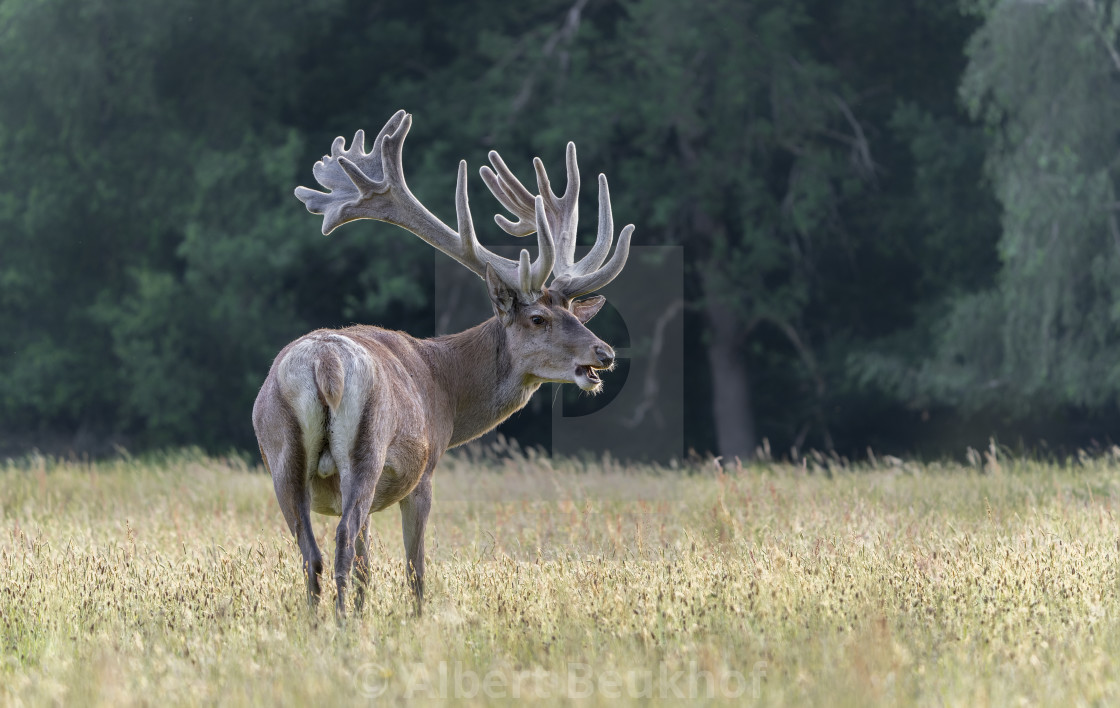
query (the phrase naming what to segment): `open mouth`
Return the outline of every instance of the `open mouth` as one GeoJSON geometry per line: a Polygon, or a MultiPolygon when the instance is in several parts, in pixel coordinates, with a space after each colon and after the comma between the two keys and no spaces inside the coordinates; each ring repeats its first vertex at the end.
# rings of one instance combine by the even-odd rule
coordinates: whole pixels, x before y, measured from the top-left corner
{"type": "Polygon", "coordinates": [[[575,370],[575,377],[577,385],[582,389],[587,390],[593,390],[598,388],[601,384],[601,380],[596,369],[590,366],[577,366],[575,370]]]}

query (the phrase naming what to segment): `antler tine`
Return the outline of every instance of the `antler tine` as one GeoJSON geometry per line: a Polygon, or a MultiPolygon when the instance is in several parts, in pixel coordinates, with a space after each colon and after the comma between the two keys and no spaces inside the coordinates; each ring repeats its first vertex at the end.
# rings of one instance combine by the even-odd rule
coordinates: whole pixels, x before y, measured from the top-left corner
{"type": "MultiPolygon", "coordinates": [[[[571,258],[559,259],[555,269],[555,277],[549,288],[559,291],[567,298],[572,299],[599,289],[611,282],[623,269],[629,254],[631,237],[635,228],[633,224],[627,225],[620,234],[613,256],[604,266],[603,262],[610,251],[613,239],[613,217],[606,175],[600,174],[598,179],[599,193],[599,220],[596,242],[588,254],[577,263],[571,258]]],[[[574,159],[574,145],[572,151],[574,159]]]]}
{"type": "Polygon", "coordinates": [[[367,195],[384,193],[388,188],[385,178],[381,157],[386,138],[400,131],[402,141],[411,123],[411,117],[403,109],[392,116],[379,133],[369,154],[364,151],[365,131],[357,130],[349,150],[345,150],[345,139],[340,136],[333,141],[331,153],[315,164],[313,172],[318,182],[333,191],[329,194],[298,186],[295,191],[296,197],[303,201],[310,212],[324,215],[323,233],[328,234],[342,224],[364,216],[353,213],[348,207],[356,206],[363,192],[367,195]]]}
{"type": "Polygon", "coordinates": [[[622,271],[628,258],[631,238],[635,228],[632,223],[622,229],[613,256],[603,267],[585,275],[559,277],[554,280],[550,288],[558,291],[570,300],[600,289],[615,279],[622,271]]]}
{"type": "Polygon", "coordinates": [[[484,164],[480,169],[480,174],[484,182],[498,201],[517,218],[518,222],[513,222],[502,215],[495,215],[495,221],[505,232],[517,237],[524,237],[536,231],[535,214],[535,198],[512,173],[497,152],[492,150],[487,154],[494,170],[484,164]]]}
{"type": "Polygon", "coordinates": [[[546,230],[538,233],[538,259],[531,264],[528,249],[522,249],[517,262],[511,261],[493,253],[478,243],[473,226],[466,192],[467,164],[464,159],[460,163],[456,191],[456,205],[462,249],[459,255],[451,254],[459,261],[484,277],[487,263],[493,267],[497,275],[506,283],[517,288],[527,300],[535,300],[539,295],[545,281],[551,271],[554,259],[554,249],[551,237],[546,230]]]}
{"type": "Polygon", "coordinates": [[[599,198],[598,230],[596,241],[590,252],[574,266],[572,275],[586,275],[601,267],[609,252],[613,241],[613,216],[607,179],[603,173],[598,176],[599,198]]]}
{"type": "MultiPolygon", "coordinates": [[[[578,197],[581,185],[575,143],[569,141],[566,147],[565,157],[567,184],[564,196],[558,199],[553,197],[559,211],[567,215],[557,236],[558,263],[554,268],[554,277],[560,277],[567,274],[573,265],[575,250],[578,219],[578,197]]],[[[552,194],[550,185],[542,164],[537,164],[537,177],[542,193],[552,194]]]]}
{"type": "Polygon", "coordinates": [[[534,214],[538,236],[538,241],[541,255],[533,270],[532,279],[534,290],[540,290],[554,269],[557,255],[555,239],[548,221],[543,197],[538,195],[534,201],[534,214]]]}
{"type": "Polygon", "coordinates": [[[599,221],[596,242],[588,254],[579,261],[575,261],[576,229],[578,221],[578,196],[580,185],[576,146],[570,141],[566,148],[566,168],[567,184],[563,197],[556,197],[542,161],[538,158],[533,159],[539,193],[536,199],[513,174],[495,150],[488,153],[493,169],[483,166],[480,171],[485,182],[498,201],[518,219],[515,223],[501,215],[496,215],[495,220],[506,232],[516,236],[525,236],[536,230],[539,234],[548,229],[548,238],[555,246],[555,262],[552,266],[553,281],[550,288],[571,299],[603,287],[621,272],[628,257],[633,225],[628,225],[621,234],[613,257],[604,265],[614,240],[613,218],[607,181],[605,175],[599,175],[599,221]]]}
{"type": "Polygon", "coordinates": [[[400,226],[456,260],[485,280],[487,265],[526,302],[536,300],[553,264],[555,251],[549,232],[543,231],[538,234],[539,257],[535,263],[530,263],[528,251],[523,250],[518,262],[496,255],[479,244],[476,238],[467,195],[466,162],[460,162],[456,188],[457,233],[432,214],[409,190],[404,176],[402,159],[403,145],[413,117],[401,109],[388,121],[379,133],[370,153],[364,151],[365,131],[357,131],[348,150],[342,137],[334,139],[331,153],[315,164],[313,172],[318,182],[331,191],[323,192],[299,186],[294,192],[311,213],[324,215],[323,233],[328,234],[340,225],[359,219],[375,219],[400,226]]]}
{"type": "MultiPolygon", "coordinates": [[[[502,215],[495,215],[495,222],[509,234],[520,237],[539,231],[536,224],[536,208],[534,196],[511,171],[496,151],[490,151],[489,157],[494,169],[484,166],[479,169],[485,183],[498,201],[518,219],[515,223],[502,215]]],[[[567,158],[567,187],[562,197],[558,197],[553,193],[546,170],[540,158],[534,158],[533,162],[540,196],[545,199],[545,212],[558,250],[561,254],[574,251],[575,226],[578,221],[578,195],[580,184],[574,144],[569,143],[567,158]]]]}

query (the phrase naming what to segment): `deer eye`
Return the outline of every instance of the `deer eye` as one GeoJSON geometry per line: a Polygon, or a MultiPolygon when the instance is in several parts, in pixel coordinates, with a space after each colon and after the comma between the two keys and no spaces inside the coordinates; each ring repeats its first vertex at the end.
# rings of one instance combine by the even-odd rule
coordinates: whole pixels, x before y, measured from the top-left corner
{"type": "Polygon", "coordinates": [[[545,324],[546,320],[542,316],[538,315],[534,315],[530,317],[531,324],[538,326],[545,324]]]}

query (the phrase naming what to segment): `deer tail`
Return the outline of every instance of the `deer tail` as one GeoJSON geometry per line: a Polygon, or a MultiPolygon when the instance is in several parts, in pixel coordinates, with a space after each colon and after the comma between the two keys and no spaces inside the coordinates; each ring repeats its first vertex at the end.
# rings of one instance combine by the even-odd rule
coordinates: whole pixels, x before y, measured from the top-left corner
{"type": "Polygon", "coordinates": [[[345,378],[342,362],[337,353],[331,347],[324,347],[319,353],[314,363],[314,377],[319,394],[322,399],[331,410],[336,410],[342,399],[345,378]]]}

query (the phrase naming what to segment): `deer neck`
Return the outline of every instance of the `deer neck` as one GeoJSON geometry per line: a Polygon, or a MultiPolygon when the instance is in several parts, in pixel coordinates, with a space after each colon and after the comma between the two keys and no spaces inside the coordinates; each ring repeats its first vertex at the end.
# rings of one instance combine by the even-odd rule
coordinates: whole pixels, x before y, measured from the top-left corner
{"type": "Polygon", "coordinates": [[[518,369],[508,348],[505,329],[495,317],[462,332],[430,340],[435,346],[439,362],[433,367],[447,393],[453,415],[453,432],[449,447],[461,444],[488,432],[524,406],[540,385],[518,369]]]}

